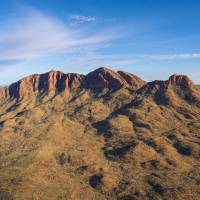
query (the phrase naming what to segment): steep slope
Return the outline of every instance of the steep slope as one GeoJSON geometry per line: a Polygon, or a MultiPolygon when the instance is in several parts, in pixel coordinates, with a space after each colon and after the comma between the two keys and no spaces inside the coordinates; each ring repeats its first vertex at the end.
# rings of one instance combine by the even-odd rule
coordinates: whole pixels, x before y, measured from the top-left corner
{"type": "Polygon", "coordinates": [[[106,68],[100,68],[86,75],[66,74],[59,72],[52,72],[42,75],[36,75],[23,79],[7,88],[2,90],[3,98],[0,108],[0,199],[82,199],[86,200],[91,199],[117,199],[121,200],[134,199],[198,199],[200,192],[199,184],[200,180],[200,139],[199,135],[200,123],[200,109],[199,105],[200,89],[194,85],[188,77],[173,75],[166,81],[155,81],[148,84],[134,75],[126,72],[116,72],[106,68]],[[4,91],[8,91],[7,96],[4,91]]]}
{"type": "Polygon", "coordinates": [[[55,71],[51,71],[49,72],[44,74],[38,75],[38,74],[26,77],[8,87],[0,89],[0,99],[10,99],[14,98],[18,99],[22,99],[32,94],[36,96],[41,93],[50,91],[52,90],[63,91],[69,88],[76,88],[80,87],[83,83],[85,78],[83,75],[68,73],[70,74],[64,74],[63,72],[55,71]]]}
{"type": "Polygon", "coordinates": [[[167,105],[168,104],[177,104],[177,107],[181,102],[179,101],[186,101],[189,103],[195,104],[195,105],[200,103],[200,97],[199,88],[193,84],[193,83],[187,76],[177,75],[173,75],[166,81],[154,81],[149,83],[139,90],[139,93],[143,94],[145,96],[153,96],[155,101],[158,103],[167,105]]]}
{"type": "Polygon", "coordinates": [[[86,84],[88,88],[114,88],[114,89],[122,87],[128,87],[137,89],[144,85],[145,85],[146,82],[142,80],[138,77],[130,73],[124,72],[118,71],[120,72],[116,72],[110,69],[106,68],[100,68],[90,73],[86,76],[86,84]]]}
{"type": "Polygon", "coordinates": [[[69,89],[86,88],[119,88],[123,86],[125,87],[129,87],[137,89],[146,83],[138,77],[132,74],[124,72],[116,72],[111,70],[107,68],[100,68],[86,75],[75,74],[71,73],[66,74],[62,72],[58,71],[51,71],[47,73],[41,75],[37,74],[30,76],[24,78],[8,87],[0,88],[0,97],[1,101],[14,98],[18,99],[22,99],[32,94],[36,96],[42,93],[52,91],[56,91],[61,92],[69,89]]]}

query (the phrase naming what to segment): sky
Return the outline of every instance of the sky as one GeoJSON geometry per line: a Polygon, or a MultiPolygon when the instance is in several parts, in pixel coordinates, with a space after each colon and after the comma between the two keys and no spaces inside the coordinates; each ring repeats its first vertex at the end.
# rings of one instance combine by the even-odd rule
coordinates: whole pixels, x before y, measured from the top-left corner
{"type": "Polygon", "coordinates": [[[200,0],[87,0],[0,0],[0,85],[8,85],[25,76],[35,73],[43,73],[52,70],[60,70],[66,72],[73,72],[86,74],[91,71],[99,67],[109,67],[115,70],[121,70],[128,71],[137,75],[147,81],[158,80],[166,80],[172,74],[186,74],[196,83],[200,83],[200,0]]]}

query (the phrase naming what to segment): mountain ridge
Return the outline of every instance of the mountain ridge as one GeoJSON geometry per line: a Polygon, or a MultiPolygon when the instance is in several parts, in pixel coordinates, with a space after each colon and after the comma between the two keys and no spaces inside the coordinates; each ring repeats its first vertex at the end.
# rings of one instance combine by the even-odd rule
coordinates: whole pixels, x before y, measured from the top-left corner
{"type": "Polygon", "coordinates": [[[185,199],[194,200],[199,199],[200,187],[200,139],[199,135],[200,125],[200,88],[194,85],[188,77],[183,75],[173,75],[167,80],[161,81],[145,82],[134,75],[126,72],[116,72],[107,68],[100,68],[86,75],[72,74],[66,74],[62,72],[52,71],[45,74],[30,76],[8,87],[6,100],[0,100],[0,199],[7,200],[37,199],[48,200],[80,200],[146,200],[159,199],[180,200],[185,199]]]}
{"type": "MultiPolygon", "coordinates": [[[[29,75],[10,85],[9,86],[0,88],[0,99],[3,100],[11,98],[16,98],[21,99],[30,93],[38,94],[42,92],[47,92],[51,90],[63,91],[68,89],[85,88],[117,88],[124,87],[138,89],[147,84],[147,82],[143,80],[134,74],[122,71],[115,71],[105,67],[101,67],[85,75],[74,73],[66,73],[59,71],[52,70],[46,73],[29,75]]],[[[173,85],[190,86],[194,83],[186,76],[184,75],[177,75],[173,75],[165,82],[169,85],[173,85]]],[[[65,94],[68,96],[68,93],[65,94]]]]}

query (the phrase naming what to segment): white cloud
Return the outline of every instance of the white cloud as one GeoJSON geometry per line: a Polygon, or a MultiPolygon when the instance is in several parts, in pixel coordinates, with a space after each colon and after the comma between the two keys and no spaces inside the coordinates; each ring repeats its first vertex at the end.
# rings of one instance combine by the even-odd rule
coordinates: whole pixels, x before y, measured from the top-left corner
{"type": "MultiPolygon", "coordinates": [[[[21,61],[34,59],[39,57],[48,55],[53,53],[66,52],[70,52],[74,49],[91,48],[97,46],[99,48],[104,47],[106,43],[121,36],[109,30],[102,28],[95,32],[91,27],[83,28],[73,28],[73,29],[66,24],[55,18],[45,15],[38,11],[33,9],[27,9],[26,7],[26,12],[22,15],[15,18],[9,21],[1,27],[0,34],[0,65],[12,64],[21,61]]],[[[92,17],[80,16],[78,15],[75,18],[80,20],[91,21],[95,19],[92,17]]]]}
{"type": "Polygon", "coordinates": [[[200,58],[200,53],[194,53],[190,54],[174,54],[158,55],[145,55],[140,57],[142,57],[153,60],[170,60],[185,59],[191,59],[200,58]]]}
{"type": "Polygon", "coordinates": [[[196,53],[192,54],[180,54],[152,55],[132,54],[98,54],[97,52],[91,51],[89,50],[91,49],[86,49],[82,51],[85,53],[80,53],[80,52],[73,57],[69,59],[67,59],[66,64],[66,65],[71,66],[88,67],[108,66],[113,67],[119,68],[124,67],[129,67],[140,64],[141,62],[146,61],[144,62],[157,61],[164,61],[182,59],[189,59],[200,58],[200,54],[196,53]]]}
{"type": "MultiPolygon", "coordinates": [[[[189,59],[200,58],[200,53],[183,54],[147,55],[136,55],[132,54],[122,55],[111,54],[113,55],[98,54],[97,51],[103,48],[108,48],[112,47],[112,41],[119,38],[126,36],[127,32],[120,25],[116,26],[100,26],[95,30],[93,26],[89,26],[71,27],[56,18],[45,15],[37,10],[25,7],[26,8],[22,15],[16,12],[16,16],[8,21],[4,24],[1,24],[0,35],[0,66],[11,65],[25,61],[33,60],[42,57],[61,53],[65,53],[67,57],[70,53],[69,62],[86,66],[87,65],[97,66],[102,65],[118,66],[123,65],[130,66],[137,62],[149,60],[162,61],[168,60],[189,59]]],[[[96,21],[97,19],[91,16],[85,16],[76,14],[71,16],[71,19],[80,23],[96,21]]]]}
{"type": "Polygon", "coordinates": [[[81,24],[87,22],[92,22],[96,21],[96,18],[93,16],[87,16],[76,14],[74,14],[70,16],[71,19],[75,21],[75,23],[81,24]]]}
{"type": "Polygon", "coordinates": [[[128,65],[134,64],[134,63],[146,60],[165,61],[169,60],[188,59],[196,59],[200,58],[200,53],[186,54],[169,54],[151,55],[145,55],[139,54],[141,55],[127,54],[122,54],[100,55],[93,53],[94,54],[89,54],[89,56],[86,56],[87,60],[89,59],[93,60],[94,63],[105,64],[107,63],[108,65],[115,66],[120,66],[121,64],[128,65]]]}

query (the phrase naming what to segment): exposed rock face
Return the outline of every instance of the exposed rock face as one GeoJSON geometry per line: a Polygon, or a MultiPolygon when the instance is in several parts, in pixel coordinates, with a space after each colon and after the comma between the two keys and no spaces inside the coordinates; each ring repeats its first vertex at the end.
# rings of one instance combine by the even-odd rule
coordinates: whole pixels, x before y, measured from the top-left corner
{"type": "Polygon", "coordinates": [[[5,99],[9,98],[9,89],[7,87],[4,87],[0,88],[0,101],[1,99],[5,99]]]}
{"type": "MultiPolygon", "coordinates": [[[[187,76],[183,75],[171,75],[168,80],[164,81],[160,80],[156,80],[151,82],[149,82],[140,90],[143,92],[145,91],[146,94],[152,94],[158,91],[167,91],[170,87],[171,86],[177,86],[186,88],[190,90],[194,90],[195,88],[192,87],[193,83],[187,76]]],[[[187,90],[183,91],[184,92],[187,90]]]]}
{"type": "Polygon", "coordinates": [[[170,85],[174,85],[183,86],[187,87],[193,84],[193,83],[187,76],[183,75],[177,75],[173,74],[175,75],[170,76],[169,80],[166,82],[170,85]]]}
{"type": "Polygon", "coordinates": [[[104,87],[111,88],[119,88],[126,84],[125,80],[116,72],[106,68],[100,68],[90,73],[86,76],[86,87],[93,88],[106,88],[104,87]]]}
{"type": "Polygon", "coordinates": [[[62,72],[58,71],[51,71],[47,73],[41,75],[37,74],[26,77],[17,82],[12,84],[8,87],[0,88],[0,100],[4,100],[14,98],[18,99],[22,99],[26,97],[31,94],[36,96],[42,93],[52,91],[56,91],[60,92],[65,91],[66,97],[70,96],[69,95],[69,89],[83,88],[96,89],[110,88],[114,89],[118,89],[122,87],[127,88],[137,89],[141,88],[142,93],[149,94],[157,94],[158,96],[162,93],[168,90],[169,86],[178,86],[188,88],[196,100],[199,95],[192,87],[193,83],[187,76],[181,75],[173,75],[166,81],[155,81],[147,83],[138,77],[130,73],[121,71],[117,72],[107,68],[101,68],[97,69],[90,73],[86,75],[71,73],[66,74],[62,72]],[[143,88],[141,87],[146,86],[143,88]]]}
{"type": "Polygon", "coordinates": [[[133,87],[137,89],[141,87],[146,84],[146,82],[133,74],[126,72],[122,71],[118,71],[118,75],[119,73],[121,77],[123,77],[129,86],[133,87]]]}
{"type": "Polygon", "coordinates": [[[112,88],[129,87],[137,89],[147,83],[141,79],[133,74],[121,71],[116,72],[107,68],[100,68],[90,73],[86,76],[86,83],[89,88],[102,88],[106,87],[108,88],[112,88]]]}
{"type": "Polygon", "coordinates": [[[71,73],[67,74],[62,73],[64,72],[55,71],[51,71],[49,72],[41,75],[37,74],[30,76],[26,77],[15,83],[14,83],[8,87],[2,88],[0,90],[0,99],[15,98],[21,99],[30,94],[34,94],[36,95],[43,92],[47,92],[51,90],[64,91],[65,89],[72,88],[72,89],[77,88],[82,86],[85,79],[83,75],[75,74],[71,73]]]}
{"type": "Polygon", "coordinates": [[[132,74],[124,72],[116,72],[112,70],[105,68],[100,68],[86,75],[83,75],[72,73],[65,74],[65,73],[58,71],[51,71],[47,73],[41,75],[37,74],[30,76],[26,77],[15,83],[14,83],[8,87],[0,88],[0,99],[16,98],[21,99],[25,97],[30,94],[34,94],[36,95],[40,93],[47,92],[53,90],[62,91],[66,90],[66,95],[68,95],[68,89],[85,88],[119,88],[123,86],[126,87],[138,88],[144,85],[146,82],[142,80],[138,77],[132,74]]]}
{"type": "Polygon", "coordinates": [[[200,104],[200,92],[199,88],[194,85],[193,83],[187,76],[183,75],[171,75],[168,80],[164,81],[156,80],[152,82],[147,83],[146,85],[137,91],[138,93],[143,95],[144,97],[149,96],[153,98],[158,104],[178,106],[180,104],[180,100],[184,100],[190,102],[190,103],[194,103],[199,106],[200,104]]]}
{"type": "Polygon", "coordinates": [[[63,72],[55,71],[50,71],[50,72],[40,75],[39,78],[38,83],[36,89],[37,87],[39,91],[48,91],[53,90],[64,91],[65,89],[72,88],[72,89],[76,88],[81,87],[84,81],[84,76],[82,75],[70,73],[68,74],[64,74],[63,72]]]}

